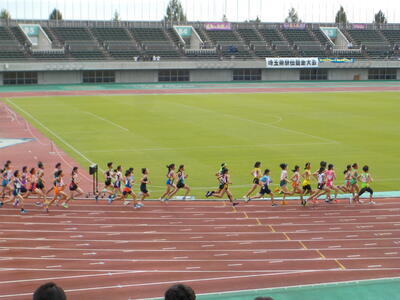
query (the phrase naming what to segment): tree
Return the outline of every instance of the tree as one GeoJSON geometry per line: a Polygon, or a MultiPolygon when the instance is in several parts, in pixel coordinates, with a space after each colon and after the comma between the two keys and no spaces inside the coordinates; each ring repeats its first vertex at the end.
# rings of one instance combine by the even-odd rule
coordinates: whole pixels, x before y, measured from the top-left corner
{"type": "Polygon", "coordinates": [[[347,24],[348,22],[346,12],[344,10],[343,6],[340,6],[340,8],[336,15],[335,19],[335,23],[338,24],[347,24]]]}
{"type": "Polygon", "coordinates": [[[116,22],[119,22],[120,20],[120,16],[117,10],[116,12],[115,10],[114,15],[112,20],[116,22]]]}
{"type": "Polygon", "coordinates": [[[293,7],[289,10],[288,15],[288,16],[285,20],[286,23],[300,23],[302,22],[299,18],[297,13],[295,9],[293,7]]]}
{"type": "Polygon", "coordinates": [[[63,18],[61,12],[57,9],[55,8],[52,12],[49,17],[50,20],[62,20],[63,18]]]}
{"type": "Polygon", "coordinates": [[[167,8],[165,17],[165,21],[173,22],[177,22],[179,23],[188,21],[187,20],[186,16],[184,13],[180,0],[170,0],[170,1],[167,8]]]}
{"type": "Polygon", "coordinates": [[[387,20],[385,15],[380,9],[379,12],[375,14],[374,19],[374,23],[379,25],[384,24],[388,23],[387,22],[387,20]]]}
{"type": "Polygon", "coordinates": [[[11,15],[8,10],[4,9],[2,9],[0,13],[0,19],[5,20],[9,20],[11,19],[11,15]]]}

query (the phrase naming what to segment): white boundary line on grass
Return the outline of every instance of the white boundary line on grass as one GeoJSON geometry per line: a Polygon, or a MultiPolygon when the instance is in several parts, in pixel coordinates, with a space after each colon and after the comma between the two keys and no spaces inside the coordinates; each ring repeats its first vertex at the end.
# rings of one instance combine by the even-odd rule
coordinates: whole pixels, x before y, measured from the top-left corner
{"type": "Polygon", "coordinates": [[[100,116],[99,116],[96,114],[90,112],[82,111],[84,113],[92,116],[100,120],[104,121],[108,123],[125,131],[128,131],[129,133],[130,130],[111,121],[100,116]]]}
{"type": "Polygon", "coordinates": [[[46,126],[40,121],[31,114],[23,109],[12,101],[11,99],[7,99],[6,101],[19,110],[28,116],[43,128],[45,129],[51,134],[68,147],[81,157],[90,163],[90,164],[94,164],[94,162],[92,161],[83,154],[73,146],[66,141],[56,133],[52,130],[50,129],[46,126]]]}

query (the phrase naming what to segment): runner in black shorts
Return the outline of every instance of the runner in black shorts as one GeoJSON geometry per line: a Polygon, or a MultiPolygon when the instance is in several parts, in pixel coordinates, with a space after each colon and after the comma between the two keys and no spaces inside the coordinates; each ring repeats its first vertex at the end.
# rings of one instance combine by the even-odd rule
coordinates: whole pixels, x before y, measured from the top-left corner
{"type": "Polygon", "coordinates": [[[149,172],[147,168],[142,168],[142,173],[143,175],[140,181],[140,187],[141,197],[139,201],[139,204],[142,204],[142,201],[144,201],[144,199],[150,196],[149,192],[147,188],[147,184],[151,183],[150,182],[148,178],[148,176],[149,172]]]}
{"type": "Polygon", "coordinates": [[[189,176],[185,173],[185,169],[184,165],[180,165],[177,174],[177,179],[178,177],[177,186],[176,184],[177,189],[168,195],[168,197],[169,199],[177,193],[179,189],[185,189],[185,193],[183,197],[183,200],[185,200],[190,191],[190,190],[189,186],[185,183],[185,179],[189,176]]]}

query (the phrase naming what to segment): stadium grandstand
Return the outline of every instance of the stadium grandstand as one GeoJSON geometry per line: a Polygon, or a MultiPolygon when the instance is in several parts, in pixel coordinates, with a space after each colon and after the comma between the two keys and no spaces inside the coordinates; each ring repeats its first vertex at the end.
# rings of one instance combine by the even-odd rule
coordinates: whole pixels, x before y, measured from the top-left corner
{"type": "Polygon", "coordinates": [[[237,72],[259,72],[260,76],[251,80],[300,80],[304,79],[345,80],[394,79],[399,78],[400,56],[400,25],[392,24],[378,26],[374,24],[310,24],[302,23],[295,26],[285,23],[214,23],[200,22],[175,25],[167,22],[146,22],[46,21],[2,20],[0,24],[0,84],[37,84],[99,82],[146,82],[169,81],[223,81],[250,80],[251,77],[235,76],[237,72]],[[306,64],[301,69],[292,70],[289,65],[310,57],[319,58],[318,66],[311,77],[304,75],[310,72],[306,64]],[[179,74],[188,74],[188,76],[163,76],[173,69],[179,74]],[[216,72],[204,73],[204,69],[212,69],[216,72]],[[273,64],[268,68],[267,61],[273,64]],[[286,75],[282,75],[283,68],[286,75]]]}

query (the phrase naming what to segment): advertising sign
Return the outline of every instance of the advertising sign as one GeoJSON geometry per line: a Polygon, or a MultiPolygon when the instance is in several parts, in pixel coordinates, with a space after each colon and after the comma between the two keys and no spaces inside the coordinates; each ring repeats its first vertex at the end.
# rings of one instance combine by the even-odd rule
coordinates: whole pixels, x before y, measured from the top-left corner
{"type": "Polygon", "coordinates": [[[313,58],[297,57],[295,58],[266,58],[266,67],[269,68],[318,68],[319,66],[319,62],[318,58],[313,58]]]}
{"type": "Polygon", "coordinates": [[[210,23],[205,23],[205,29],[210,31],[227,30],[231,30],[231,23],[227,22],[214,22],[210,23]]]}

